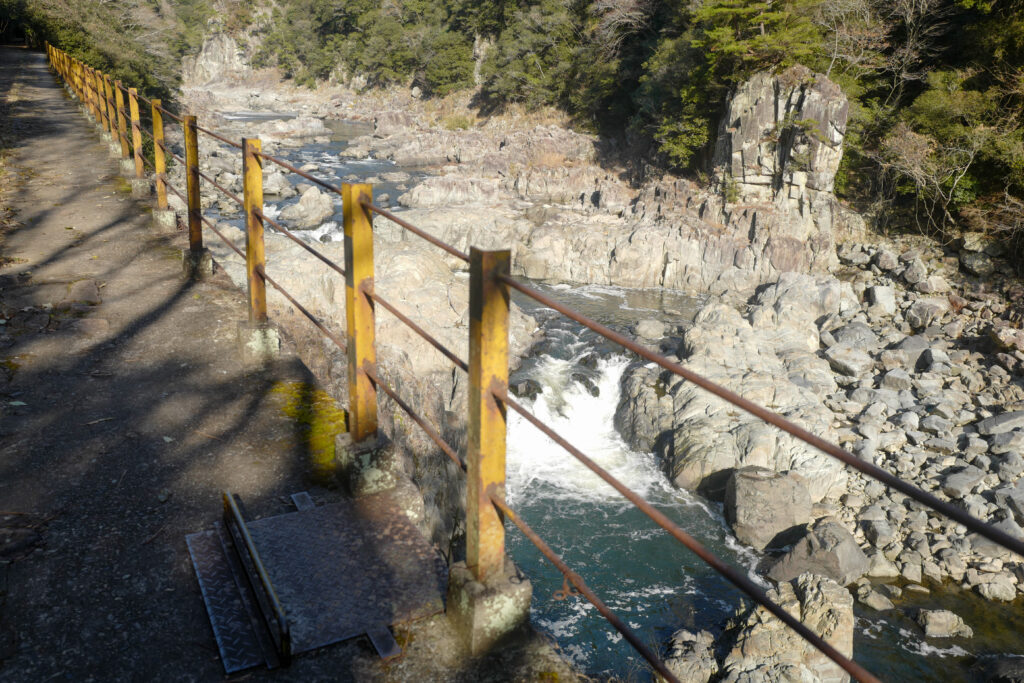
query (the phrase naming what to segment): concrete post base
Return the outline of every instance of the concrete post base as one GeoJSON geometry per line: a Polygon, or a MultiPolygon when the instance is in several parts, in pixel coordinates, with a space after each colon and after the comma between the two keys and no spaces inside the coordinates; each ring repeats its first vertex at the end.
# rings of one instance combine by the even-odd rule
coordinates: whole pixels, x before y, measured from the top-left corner
{"type": "Polygon", "coordinates": [[[153,223],[153,228],[166,229],[171,230],[177,228],[177,219],[176,212],[170,209],[164,210],[155,209],[152,211],[153,223]]]}
{"type": "Polygon", "coordinates": [[[212,260],[212,256],[208,249],[204,248],[198,254],[193,254],[191,250],[187,248],[182,250],[182,255],[183,273],[186,279],[202,279],[211,275],[213,271],[212,260]]]}
{"type": "Polygon", "coordinates": [[[120,173],[123,177],[130,178],[135,177],[135,170],[134,159],[130,158],[122,158],[119,165],[120,173]]]}
{"type": "Polygon", "coordinates": [[[147,178],[132,178],[130,182],[131,184],[131,197],[138,199],[144,199],[149,198],[152,192],[152,183],[147,178]]]}
{"type": "Polygon", "coordinates": [[[393,489],[404,476],[399,453],[383,435],[375,438],[369,438],[357,443],[352,440],[352,435],[346,432],[337,435],[335,442],[335,459],[340,474],[348,478],[349,490],[356,496],[367,495],[393,489]]]}
{"type": "Polygon", "coordinates": [[[510,559],[506,557],[504,576],[497,577],[486,585],[476,581],[470,569],[462,562],[453,564],[450,568],[447,601],[447,617],[460,638],[466,645],[473,656],[486,652],[528,623],[532,588],[530,582],[518,569],[510,559]]]}
{"type": "Polygon", "coordinates": [[[109,156],[112,158],[121,158],[121,148],[119,140],[113,138],[109,145],[109,156]]]}
{"type": "Polygon", "coordinates": [[[270,324],[252,325],[244,321],[237,326],[237,341],[240,352],[246,362],[263,362],[277,357],[280,353],[281,341],[279,331],[270,324]]]}
{"type": "Polygon", "coordinates": [[[111,134],[107,131],[104,130],[101,134],[101,140],[109,145],[111,142],[112,138],[111,134]]]}

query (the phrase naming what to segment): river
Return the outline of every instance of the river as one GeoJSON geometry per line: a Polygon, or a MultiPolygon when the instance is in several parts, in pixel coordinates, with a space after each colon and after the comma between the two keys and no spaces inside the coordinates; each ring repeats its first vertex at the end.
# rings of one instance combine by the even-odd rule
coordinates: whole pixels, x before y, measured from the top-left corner
{"type": "MultiPolygon", "coordinates": [[[[539,533],[612,609],[655,651],[661,651],[674,630],[681,628],[718,630],[741,604],[741,594],[572,457],[511,412],[508,436],[508,498],[512,507],[539,533]]],[[[755,579],[756,554],[734,541],[725,523],[721,506],[672,487],[651,454],[632,451],[615,430],[614,417],[622,374],[632,359],[580,326],[517,296],[516,301],[539,320],[545,337],[512,378],[534,380],[542,391],[533,399],[521,399],[535,414],[726,561],[747,571],[755,579]]],[[[855,659],[884,680],[972,680],[971,668],[979,656],[1002,652],[1024,652],[1015,636],[1024,629],[1024,617],[1016,607],[990,604],[973,594],[948,585],[937,595],[903,595],[896,609],[884,614],[856,606],[855,659]],[[910,616],[920,607],[954,609],[976,630],[975,639],[927,642],[910,616]]],[[[532,619],[582,671],[599,678],[650,680],[650,674],[636,653],[588,602],[579,597],[559,598],[563,577],[517,530],[510,528],[507,548],[533,583],[532,619]]],[[[625,331],[639,320],[656,317],[678,328],[691,320],[699,302],[683,294],[596,286],[538,285],[552,296],[614,328],[625,331]]],[[[399,169],[387,160],[339,158],[346,139],[367,132],[366,125],[330,122],[335,133],[333,142],[277,151],[294,164],[316,163],[316,175],[330,182],[364,179],[395,171],[409,172],[409,180],[374,185],[375,197],[388,196],[391,202],[426,175],[421,169],[399,169]]],[[[310,241],[340,239],[340,213],[331,224],[306,233],[310,241]]],[[[266,207],[272,217],[297,197],[266,207]]],[[[297,176],[289,176],[291,183],[305,182],[297,176]]]]}

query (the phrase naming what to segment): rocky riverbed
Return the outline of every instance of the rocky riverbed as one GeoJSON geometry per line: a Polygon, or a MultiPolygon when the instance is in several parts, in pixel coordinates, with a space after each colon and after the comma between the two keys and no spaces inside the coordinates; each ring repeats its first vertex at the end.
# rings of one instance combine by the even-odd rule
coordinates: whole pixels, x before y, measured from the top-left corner
{"type": "MultiPolygon", "coordinates": [[[[831,195],[848,115],[844,95],[828,79],[801,69],[757,77],[737,90],[720,131],[711,186],[666,177],[634,185],[608,144],[556,125],[505,116],[458,127],[409,94],[359,95],[341,86],[312,92],[280,87],[247,69],[235,49],[221,40],[187,67],[184,99],[228,130],[237,125],[222,113],[247,109],[297,113],[294,119],[245,124],[271,150],[328,139],[324,118],[362,119],[368,128],[339,153],[350,161],[377,159],[430,170],[424,177],[376,172],[389,202],[398,202],[408,220],[457,246],[512,247],[514,273],[547,281],[677,289],[712,296],[691,324],[638,325],[637,334],[681,363],[1014,535],[1023,537],[1024,509],[1024,335],[1018,327],[1023,292],[997,242],[971,232],[945,247],[920,237],[886,238],[869,235],[862,220],[831,195]],[[817,120],[816,131],[787,129],[787,120],[817,120]]],[[[655,452],[671,481],[721,503],[736,539],[762,554],[761,572],[775,582],[777,599],[844,651],[853,651],[853,600],[870,611],[900,610],[905,598],[960,586],[990,601],[1015,601],[1024,590],[1024,570],[1018,557],[655,367],[637,363],[625,373],[615,425],[635,449],[655,452]]],[[[689,680],[840,679],[833,669],[757,610],[742,612],[724,632],[679,632],[669,645],[671,656],[689,680]]],[[[378,289],[399,293],[399,307],[416,319],[428,319],[443,341],[463,353],[467,315],[462,265],[377,222],[378,289]]],[[[418,349],[399,323],[381,317],[381,366],[456,440],[462,430],[455,407],[464,388],[435,351],[418,349]]],[[[459,533],[445,521],[459,497],[451,471],[423,464],[435,456],[422,436],[389,411],[387,427],[412,447],[401,469],[426,493],[426,521],[435,540],[448,545],[459,533]]],[[[329,321],[342,321],[342,285],[280,235],[267,235],[270,273],[329,321]]],[[[267,173],[265,193],[278,201],[297,195],[279,217],[293,227],[313,228],[327,253],[341,260],[341,246],[330,242],[337,199],[280,174],[267,173]]],[[[912,616],[927,638],[965,638],[980,626],[936,610],[914,608],[912,616]]],[[[229,189],[239,189],[239,153],[203,139],[204,162],[229,189]]],[[[310,334],[314,370],[344,386],[344,361],[310,334]]],[[[532,318],[517,314],[513,350],[524,353],[536,333],[532,318]]],[[[211,244],[229,273],[242,268],[230,252],[211,244]]],[[[287,303],[271,297],[276,313],[286,321],[298,316],[287,303]]],[[[230,214],[230,204],[210,194],[203,204],[230,214]]]]}

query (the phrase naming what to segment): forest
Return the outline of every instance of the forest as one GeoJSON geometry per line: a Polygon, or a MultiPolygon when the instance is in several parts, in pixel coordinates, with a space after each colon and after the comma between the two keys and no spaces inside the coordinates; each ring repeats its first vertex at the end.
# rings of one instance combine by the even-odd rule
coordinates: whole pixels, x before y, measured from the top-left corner
{"type": "Polygon", "coordinates": [[[205,35],[221,30],[237,37],[259,67],[277,67],[284,76],[311,88],[329,77],[369,88],[418,87],[429,98],[473,88],[473,104],[483,116],[515,102],[527,108],[556,107],[570,114],[576,126],[619,141],[657,172],[705,175],[720,116],[731,89],[755,73],[801,63],[837,82],[851,100],[851,113],[844,162],[837,180],[836,195],[868,214],[881,229],[915,229],[947,237],[967,228],[1019,237],[1024,231],[1024,0],[533,0],[277,0],[256,6],[235,0],[0,0],[0,29],[38,43],[45,40],[160,95],[173,84],[181,56],[197,51],[205,35]]]}

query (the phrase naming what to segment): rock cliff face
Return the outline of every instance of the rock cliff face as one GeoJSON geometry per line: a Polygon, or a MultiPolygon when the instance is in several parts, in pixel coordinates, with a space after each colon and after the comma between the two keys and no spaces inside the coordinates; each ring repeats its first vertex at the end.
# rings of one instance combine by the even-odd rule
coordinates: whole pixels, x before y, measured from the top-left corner
{"type": "Polygon", "coordinates": [[[184,83],[194,87],[229,78],[237,78],[249,74],[251,70],[243,58],[242,53],[234,39],[224,34],[218,34],[206,39],[198,55],[182,58],[182,79],[184,83]]]}
{"type": "Polygon", "coordinates": [[[758,74],[736,91],[723,124],[716,157],[717,188],[703,188],[689,181],[667,177],[636,188],[628,186],[623,175],[600,165],[603,143],[557,126],[537,126],[528,131],[507,131],[500,121],[488,121],[467,130],[451,131],[430,128],[408,112],[386,111],[375,116],[375,134],[355,140],[345,154],[389,158],[401,165],[442,167],[438,176],[431,177],[398,199],[401,204],[418,210],[417,219],[429,229],[440,229],[456,242],[466,239],[479,221],[495,222],[479,214],[498,211],[511,229],[502,235],[513,253],[515,271],[530,278],[634,287],[656,287],[748,297],[758,287],[789,271],[827,273],[836,263],[835,236],[859,231],[863,222],[838,204],[831,192],[841,155],[848,108],[846,97],[834,83],[799,66],[778,74],[758,74]],[[451,206],[464,207],[453,224],[451,206]]]}
{"type": "Polygon", "coordinates": [[[796,65],[779,74],[759,73],[743,84],[731,98],[726,115],[721,122],[713,162],[718,181],[726,184],[735,183],[740,201],[772,199],[781,196],[795,203],[814,202],[820,193],[831,194],[841,158],[849,110],[848,100],[839,87],[823,75],[813,73],[805,67],[796,65]]]}

